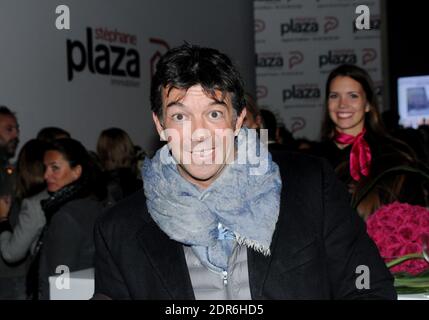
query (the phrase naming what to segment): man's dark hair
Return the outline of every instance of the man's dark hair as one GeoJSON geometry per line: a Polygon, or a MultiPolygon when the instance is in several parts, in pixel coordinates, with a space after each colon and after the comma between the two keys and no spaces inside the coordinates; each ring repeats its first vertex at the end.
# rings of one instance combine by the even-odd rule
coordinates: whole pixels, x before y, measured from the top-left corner
{"type": "Polygon", "coordinates": [[[199,84],[208,95],[214,98],[214,91],[219,89],[223,94],[230,93],[233,107],[239,116],[245,105],[243,83],[239,73],[231,61],[229,57],[215,49],[196,46],[185,43],[184,45],[171,49],[158,61],[151,85],[151,110],[162,120],[162,89],[166,87],[169,91],[171,88],[184,89],[186,90],[195,85],[199,84]]]}
{"type": "Polygon", "coordinates": [[[0,115],[7,116],[11,116],[16,118],[16,114],[9,109],[8,107],[4,106],[0,106],[0,115]]]}

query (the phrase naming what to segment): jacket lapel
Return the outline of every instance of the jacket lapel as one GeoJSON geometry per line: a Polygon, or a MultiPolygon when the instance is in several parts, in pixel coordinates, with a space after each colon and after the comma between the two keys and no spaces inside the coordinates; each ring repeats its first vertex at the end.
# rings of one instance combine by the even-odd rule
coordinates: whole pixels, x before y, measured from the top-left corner
{"type": "Polygon", "coordinates": [[[314,237],[306,232],[305,221],[301,221],[298,217],[304,216],[299,213],[307,209],[306,202],[296,190],[299,190],[299,181],[292,181],[291,177],[287,180],[282,171],[282,180],[290,182],[287,185],[293,185],[295,188],[283,187],[281,193],[279,217],[270,247],[271,255],[267,257],[250,249],[247,250],[248,254],[248,259],[249,279],[252,299],[264,299],[264,285],[270,273],[270,269],[273,269],[275,273],[286,270],[290,265],[296,263],[294,255],[299,252],[315,239],[314,237]],[[272,264],[273,255],[278,256],[276,263],[272,264]]]}
{"type": "Polygon", "coordinates": [[[152,223],[146,224],[139,232],[137,236],[140,245],[144,251],[150,262],[156,271],[159,278],[165,289],[169,294],[172,299],[195,299],[185,257],[182,244],[172,240],[163,232],[159,228],[152,220],[152,223]],[[157,245],[153,245],[155,242],[157,245]]]}
{"type": "MultiPolygon", "coordinates": [[[[253,300],[258,300],[263,299],[263,289],[266,278],[268,274],[269,268],[272,258],[272,254],[270,256],[265,256],[262,254],[257,252],[252,249],[248,248],[247,250],[248,256],[248,262],[249,282],[251,294],[253,300]]],[[[276,231],[273,235],[273,239],[270,247],[271,253],[273,253],[277,243],[278,237],[277,227],[276,231]]]]}

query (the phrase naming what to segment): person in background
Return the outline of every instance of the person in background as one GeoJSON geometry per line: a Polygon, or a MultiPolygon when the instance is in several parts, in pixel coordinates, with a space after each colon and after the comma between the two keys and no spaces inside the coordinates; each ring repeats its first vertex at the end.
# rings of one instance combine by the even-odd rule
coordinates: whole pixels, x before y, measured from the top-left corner
{"type": "Polygon", "coordinates": [[[14,174],[14,166],[10,162],[15,155],[16,150],[19,143],[19,127],[15,113],[5,106],[0,106],[0,177],[2,178],[0,188],[0,199],[4,200],[3,204],[4,204],[6,209],[6,203],[12,205],[14,196],[13,193],[14,188],[13,183],[15,179],[14,174]]]}
{"type": "Polygon", "coordinates": [[[399,140],[408,146],[412,151],[417,160],[422,163],[429,165],[429,159],[426,152],[424,138],[421,131],[413,128],[407,127],[409,128],[401,128],[392,134],[394,138],[399,140]]]}
{"type": "Polygon", "coordinates": [[[93,230],[95,221],[103,209],[100,201],[106,195],[100,184],[99,174],[94,166],[88,153],[81,143],[73,139],[58,139],[49,145],[44,155],[44,162],[45,170],[44,177],[50,197],[42,201],[42,206],[46,219],[46,226],[41,239],[41,250],[39,270],[39,299],[49,299],[49,288],[48,277],[57,274],[57,266],[66,266],[70,272],[93,267],[94,263],[94,253],[93,230]]]}
{"type": "Polygon", "coordinates": [[[268,129],[268,147],[270,152],[277,151],[295,151],[296,147],[294,139],[292,135],[283,125],[279,126],[276,117],[272,111],[265,109],[260,109],[261,125],[261,129],[268,129]]]}
{"type": "Polygon", "coordinates": [[[418,128],[421,138],[423,142],[423,146],[425,157],[428,161],[427,163],[429,166],[429,125],[427,124],[423,124],[425,125],[420,125],[418,128]]]}
{"type": "Polygon", "coordinates": [[[3,168],[11,164],[8,162],[14,157],[17,147],[19,143],[19,127],[16,116],[10,109],[4,106],[0,106],[0,166],[3,168]]]}
{"type": "Polygon", "coordinates": [[[68,138],[72,138],[71,137],[70,133],[63,129],[56,127],[45,127],[39,131],[37,135],[37,139],[45,141],[50,143],[58,139],[68,138]]]}
{"type": "Polygon", "coordinates": [[[34,269],[37,264],[37,244],[46,221],[40,202],[49,196],[46,190],[46,184],[44,180],[44,166],[43,161],[44,153],[47,147],[46,143],[36,139],[31,139],[22,148],[19,153],[16,168],[15,203],[19,212],[17,216],[17,220],[13,227],[8,221],[9,212],[0,213],[0,219],[4,219],[3,223],[7,223],[2,230],[0,237],[0,249],[2,258],[10,264],[25,262],[27,267],[21,278],[21,289],[20,296],[32,298],[34,293],[34,284],[37,279],[34,278],[36,274],[34,269]]]}
{"type": "Polygon", "coordinates": [[[317,142],[310,140],[306,138],[298,138],[294,141],[296,142],[297,150],[298,152],[302,152],[307,154],[311,154],[314,152],[313,149],[315,144],[317,144],[317,142]]]}
{"type": "Polygon", "coordinates": [[[320,156],[327,158],[336,171],[339,178],[349,186],[349,190],[354,200],[358,202],[358,212],[365,219],[383,204],[399,201],[414,204],[425,205],[427,201],[423,181],[418,175],[394,172],[383,177],[367,195],[358,201],[363,191],[374,179],[388,169],[402,165],[417,167],[418,163],[414,154],[408,146],[388,134],[382,124],[379,113],[377,99],[372,80],[366,70],[354,65],[341,65],[333,70],[328,77],[326,87],[326,110],[322,126],[322,142],[315,153],[320,156]]]}
{"type": "MultiPolygon", "coordinates": [[[[136,160],[138,171],[140,171],[140,168],[142,168],[144,161],[147,156],[146,152],[145,151],[141,146],[137,145],[134,146],[134,151],[136,156],[136,160]]],[[[141,176],[139,172],[139,177],[141,178],[141,176]]]]}
{"type": "Polygon", "coordinates": [[[399,117],[398,113],[391,110],[387,110],[381,113],[382,122],[388,134],[404,143],[410,147],[419,160],[424,163],[429,164],[429,159],[426,146],[422,132],[413,128],[409,127],[405,128],[399,124],[400,117],[399,117]]]}
{"type": "Polygon", "coordinates": [[[110,208],[97,222],[95,229],[96,258],[95,263],[95,298],[128,299],[240,299],[396,299],[392,277],[367,233],[363,222],[349,206],[346,190],[325,160],[294,153],[283,153],[276,158],[272,157],[263,144],[254,139],[246,139],[251,129],[242,127],[246,113],[242,78],[228,56],[215,49],[185,44],[169,50],[158,62],[151,86],[151,103],[153,120],[161,139],[169,142],[150,159],[145,160],[142,172],[144,188],[110,208]],[[362,290],[357,287],[357,266],[366,265],[371,271],[370,288],[362,290]],[[263,156],[257,168],[248,160],[242,162],[238,160],[250,150],[254,156],[258,149],[263,156]]]}
{"type": "MultiPolygon", "coordinates": [[[[0,215],[4,216],[7,215],[7,218],[3,217],[1,225],[5,228],[9,224],[8,219],[13,226],[16,221],[18,211],[14,193],[15,187],[14,183],[16,178],[14,165],[10,161],[15,155],[19,142],[19,127],[16,115],[7,106],[0,106],[0,215]]],[[[11,264],[7,263],[3,258],[0,258],[0,299],[19,299],[24,298],[22,288],[22,281],[25,270],[25,263],[11,264]]]]}
{"type": "Polygon", "coordinates": [[[107,206],[110,206],[122,199],[132,194],[142,188],[142,181],[137,166],[137,159],[135,151],[135,147],[129,135],[123,130],[118,128],[110,128],[101,132],[97,144],[97,152],[101,166],[104,171],[104,176],[107,187],[107,206]]]}
{"type": "Polygon", "coordinates": [[[245,93],[245,97],[244,95],[246,106],[246,110],[247,110],[245,119],[244,120],[244,126],[250,129],[259,129],[261,126],[261,122],[262,120],[260,114],[259,109],[254,98],[253,97],[250,93],[245,93]]]}

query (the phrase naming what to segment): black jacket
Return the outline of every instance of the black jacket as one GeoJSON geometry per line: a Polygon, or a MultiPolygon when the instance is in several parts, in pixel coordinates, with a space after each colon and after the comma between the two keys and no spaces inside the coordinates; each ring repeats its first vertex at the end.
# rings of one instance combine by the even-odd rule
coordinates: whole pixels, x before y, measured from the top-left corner
{"type": "MultiPolygon", "coordinates": [[[[271,247],[271,256],[266,257],[248,248],[248,265],[251,294],[253,299],[355,299],[359,298],[392,299],[396,298],[392,277],[379,255],[376,247],[367,235],[364,221],[350,208],[348,195],[343,184],[337,180],[331,167],[323,160],[295,154],[287,154],[274,159],[280,166],[283,183],[280,213],[271,247]],[[356,282],[359,275],[357,268],[362,265],[370,269],[370,289],[356,289],[356,282]]],[[[95,265],[95,294],[102,294],[114,299],[195,299],[182,245],[172,240],[160,230],[148,213],[143,189],[105,213],[97,222],[95,233],[96,256],[95,265]]]]}
{"type": "Polygon", "coordinates": [[[106,206],[110,206],[116,203],[122,199],[127,197],[143,187],[142,180],[138,179],[137,175],[133,172],[131,168],[121,168],[116,170],[108,171],[104,172],[103,176],[107,189],[107,196],[105,202],[106,206]]]}
{"type": "MultiPolygon", "coordinates": [[[[370,146],[372,157],[369,177],[363,177],[358,184],[353,180],[350,174],[350,154],[352,147],[351,145],[343,149],[339,149],[336,145],[333,140],[322,142],[315,150],[314,155],[326,158],[334,168],[338,178],[346,184],[357,184],[356,193],[360,194],[360,192],[370,184],[381,174],[389,169],[399,166],[406,166],[427,171],[425,167],[421,165],[417,162],[412,150],[405,145],[387,138],[380,138],[367,132],[365,138],[370,146]]],[[[397,171],[384,176],[376,183],[371,192],[366,197],[362,199],[362,203],[366,202],[361,210],[367,206],[361,213],[365,216],[377,209],[380,205],[387,204],[397,201],[425,207],[429,205],[429,199],[427,195],[429,188],[427,179],[416,173],[397,171]],[[373,198],[375,194],[378,198],[373,198]],[[379,199],[379,203],[374,199],[379,199]]]]}
{"type": "Polygon", "coordinates": [[[97,217],[99,216],[103,209],[100,203],[94,199],[88,197],[86,198],[76,199],[66,203],[53,216],[50,224],[43,237],[43,243],[40,255],[39,278],[39,298],[44,300],[49,298],[49,276],[59,275],[58,266],[63,265],[67,266],[71,272],[94,267],[94,225],[97,217]]]}

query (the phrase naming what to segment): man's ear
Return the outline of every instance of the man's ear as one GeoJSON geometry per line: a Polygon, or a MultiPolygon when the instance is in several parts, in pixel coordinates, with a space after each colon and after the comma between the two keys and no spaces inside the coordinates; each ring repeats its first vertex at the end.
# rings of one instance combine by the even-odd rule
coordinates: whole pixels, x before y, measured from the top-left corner
{"type": "Polygon", "coordinates": [[[161,141],[165,141],[167,140],[166,138],[164,129],[157,115],[153,112],[152,115],[154,123],[156,127],[158,133],[160,137],[161,141]]]}
{"type": "Polygon", "coordinates": [[[246,108],[243,108],[243,109],[238,117],[236,122],[234,135],[237,136],[242,126],[247,112],[246,108]]]}

